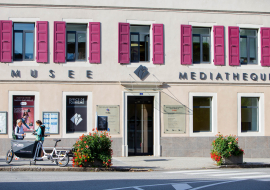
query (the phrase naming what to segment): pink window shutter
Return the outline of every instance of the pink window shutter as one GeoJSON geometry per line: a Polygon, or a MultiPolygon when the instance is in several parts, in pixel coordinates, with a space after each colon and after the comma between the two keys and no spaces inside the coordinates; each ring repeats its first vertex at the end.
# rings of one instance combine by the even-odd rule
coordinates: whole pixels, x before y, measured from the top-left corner
{"type": "Polygon", "coordinates": [[[66,23],[62,21],[55,21],[54,24],[54,62],[57,63],[65,63],[65,50],[66,32],[66,23]]]}
{"type": "Polygon", "coordinates": [[[37,44],[36,49],[36,61],[42,63],[47,63],[48,61],[48,22],[46,21],[37,21],[36,23],[37,33],[36,40],[37,44]]]}
{"type": "Polygon", "coordinates": [[[89,62],[92,63],[100,63],[100,29],[100,22],[89,22],[89,62]]]}
{"type": "Polygon", "coordinates": [[[153,56],[152,60],[154,64],[163,64],[164,62],[164,35],[163,24],[154,24],[152,25],[153,35],[153,56]]]}
{"type": "Polygon", "coordinates": [[[234,27],[230,26],[228,27],[228,31],[229,39],[228,37],[229,43],[229,65],[232,66],[239,66],[240,64],[239,42],[239,27],[234,27]]]}
{"type": "Polygon", "coordinates": [[[1,43],[0,47],[1,55],[1,62],[12,62],[12,21],[10,20],[3,20],[2,19],[0,28],[1,34],[1,43]]]}
{"type": "Polygon", "coordinates": [[[184,65],[191,65],[192,63],[192,26],[190,25],[181,25],[181,64],[184,65]]]}
{"type": "Polygon", "coordinates": [[[118,26],[118,62],[121,63],[130,63],[130,24],[128,23],[119,23],[118,26]]]}
{"type": "Polygon", "coordinates": [[[214,64],[217,65],[225,65],[224,46],[224,26],[214,26],[214,58],[214,64]]]}
{"type": "Polygon", "coordinates": [[[261,27],[261,66],[270,66],[270,28],[265,27],[261,27]]]}

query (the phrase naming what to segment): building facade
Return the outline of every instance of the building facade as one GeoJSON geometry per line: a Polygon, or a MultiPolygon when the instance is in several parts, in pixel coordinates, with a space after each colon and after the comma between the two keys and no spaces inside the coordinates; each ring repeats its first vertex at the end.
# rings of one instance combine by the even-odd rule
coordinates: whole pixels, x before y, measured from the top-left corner
{"type": "MultiPolygon", "coordinates": [[[[26,132],[35,128],[35,120],[43,120],[50,137],[45,140],[45,146],[51,146],[54,138],[62,138],[62,146],[72,146],[79,136],[90,132],[96,127],[100,130],[109,130],[112,136],[114,156],[150,155],[159,156],[190,156],[205,157],[209,156],[212,141],[217,133],[227,135],[232,134],[238,136],[240,145],[245,151],[245,157],[270,157],[270,116],[270,89],[270,13],[267,9],[270,2],[266,1],[215,1],[178,1],[174,0],[162,1],[139,0],[135,2],[121,0],[117,1],[70,1],[25,1],[12,0],[0,2],[1,61],[0,90],[1,101],[0,106],[1,121],[0,138],[1,145],[0,150],[2,156],[8,150],[16,120],[23,117],[26,132]]],[[[29,132],[26,138],[33,138],[29,132]]]]}

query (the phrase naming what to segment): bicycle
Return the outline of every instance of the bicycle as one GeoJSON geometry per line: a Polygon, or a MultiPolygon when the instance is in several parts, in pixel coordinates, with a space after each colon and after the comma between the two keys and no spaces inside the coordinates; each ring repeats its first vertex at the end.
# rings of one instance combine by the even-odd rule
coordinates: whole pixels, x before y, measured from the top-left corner
{"type": "MultiPolygon", "coordinates": [[[[37,160],[38,161],[43,161],[43,159],[47,159],[51,161],[57,163],[55,164],[61,167],[67,166],[69,162],[69,158],[68,154],[70,153],[70,150],[57,150],[57,143],[61,141],[61,139],[54,139],[52,140],[56,141],[53,149],[51,153],[47,153],[45,150],[41,141],[18,140],[11,140],[11,149],[7,151],[6,158],[6,164],[10,164],[13,159],[14,155],[14,153],[17,157],[26,159],[30,158],[30,164],[31,166],[33,161],[35,165],[37,160]],[[43,156],[41,158],[40,156],[41,152],[40,150],[44,151],[43,152],[43,156]]],[[[50,135],[46,135],[43,137],[47,137],[50,135]]],[[[37,133],[33,133],[34,136],[37,133]]]]}

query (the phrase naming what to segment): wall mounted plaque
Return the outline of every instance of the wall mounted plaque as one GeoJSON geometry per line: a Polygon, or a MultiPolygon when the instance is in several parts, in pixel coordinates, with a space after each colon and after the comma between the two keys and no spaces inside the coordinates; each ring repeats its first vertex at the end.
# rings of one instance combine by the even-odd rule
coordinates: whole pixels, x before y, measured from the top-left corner
{"type": "Polygon", "coordinates": [[[43,112],[43,123],[45,126],[45,133],[48,134],[59,134],[59,112],[43,112]]]}
{"type": "Polygon", "coordinates": [[[0,112],[0,134],[7,134],[7,112],[0,112]]]}
{"type": "MultiPolygon", "coordinates": [[[[97,110],[96,108],[97,116],[97,120],[98,118],[100,116],[107,116],[108,125],[108,129],[107,129],[110,133],[111,134],[119,134],[120,132],[119,112],[119,105],[97,105],[97,110]]],[[[97,121],[97,125],[98,125],[98,121],[97,121]]]]}
{"type": "Polygon", "coordinates": [[[164,105],[163,111],[164,111],[163,119],[164,121],[164,133],[171,134],[180,133],[184,133],[186,132],[185,123],[186,114],[186,110],[185,106],[181,105],[164,105]]]}

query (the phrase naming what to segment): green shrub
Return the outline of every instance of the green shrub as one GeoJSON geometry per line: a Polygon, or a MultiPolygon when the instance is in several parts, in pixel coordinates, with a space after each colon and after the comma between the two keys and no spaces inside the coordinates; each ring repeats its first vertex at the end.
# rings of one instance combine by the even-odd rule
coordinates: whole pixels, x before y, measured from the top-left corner
{"type": "Polygon", "coordinates": [[[238,138],[234,138],[236,137],[231,135],[227,136],[223,136],[222,134],[218,134],[215,136],[219,136],[212,142],[212,149],[210,154],[212,159],[217,162],[217,165],[221,165],[222,163],[222,159],[230,157],[232,155],[236,156],[245,154],[244,153],[244,150],[239,147],[238,142],[238,138]]]}
{"type": "Polygon", "coordinates": [[[111,164],[112,153],[111,144],[112,140],[109,138],[111,138],[108,132],[107,131],[101,132],[102,131],[93,130],[93,132],[88,134],[89,135],[83,135],[79,137],[79,138],[73,146],[73,155],[74,153],[73,162],[73,167],[84,167],[95,161],[100,161],[102,162],[104,167],[109,167],[113,164],[111,164]]]}

